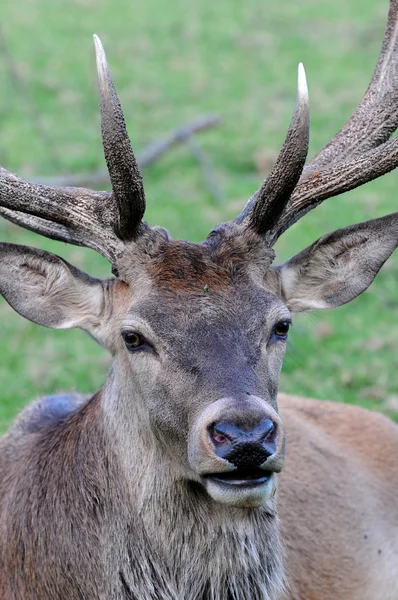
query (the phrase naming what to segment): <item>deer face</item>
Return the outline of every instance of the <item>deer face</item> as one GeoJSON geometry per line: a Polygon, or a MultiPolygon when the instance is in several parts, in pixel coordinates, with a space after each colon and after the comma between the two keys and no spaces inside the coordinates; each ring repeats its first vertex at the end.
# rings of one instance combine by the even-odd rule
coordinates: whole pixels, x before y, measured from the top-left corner
{"type": "Polygon", "coordinates": [[[131,304],[121,320],[117,357],[123,364],[122,378],[131,388],[131,401],[142,403],[140,409],[147,412],[149,426],[174,458],[178,457],[184,476],[202,483],[215,500],[239,506],[256,506],[268,498],[274,489],[274,472],[282,469],[284,446],[283,427],[277,413],[276,393],[291,315],[279,297],[266,286],[266,276],[274,254],[250,236],[225,240],[216,235],[200,245],[164,239],[163,235],[153,231],[136,244],[132,244],[119,264],[119,271],[131,289],[131,304]],[[256,259],[256,268],[248,258],[248,245],[251,258],[256,259]]]}

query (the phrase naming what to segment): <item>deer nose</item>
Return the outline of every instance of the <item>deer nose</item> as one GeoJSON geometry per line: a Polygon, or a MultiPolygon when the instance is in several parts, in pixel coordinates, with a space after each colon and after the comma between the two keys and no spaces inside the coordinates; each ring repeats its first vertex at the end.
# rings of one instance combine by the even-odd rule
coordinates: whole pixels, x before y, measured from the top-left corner
{"type": "Polygon", "coordinates": [[[229,462],[239,469],[245,469],[258,468],[271,456],[276,453],[277,429],[277,425],[269,418],[265,418],[253,428],[249,430],[244,430],[233,424],[220,422],[212,424],[209,429],[209,436],[217,456],[229,462]]]}

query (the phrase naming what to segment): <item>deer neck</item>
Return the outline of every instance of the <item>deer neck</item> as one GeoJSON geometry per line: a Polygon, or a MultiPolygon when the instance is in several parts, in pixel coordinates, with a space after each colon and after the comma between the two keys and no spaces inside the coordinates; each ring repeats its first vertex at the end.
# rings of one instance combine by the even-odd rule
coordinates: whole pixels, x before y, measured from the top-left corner
{"type": "Polygon", "coordinates": [[[236,598],[244,598],[248,600],[276,600],[283,589],[282,554],[275,498],[270,499],[264,506],[257,509],[244,509],[232,508],[213,501],[198,482],[190,481],[186,473],[178,469],[182,459],[173,458],[169,443],[167,448],[152,432],[145,409],[135,402],[126,387],[125,393],[116,381],[115,372],[111,372],[105,391],[103,400],[105,412],[107,405],[107,394],[111,394],[112,402],[118,402],[120,407],[109,414],[120,416],[125,409],[125,417],[116,423],[109,420],[111,431],[110,435],[124,473],[131,500],[130,513],[139,524],[145,543],[140,549],[141,561],[144,553],[149,564],[153,564],[155,556],[169,587],[174,590],[174,599],[194,600],[236,598]]]}

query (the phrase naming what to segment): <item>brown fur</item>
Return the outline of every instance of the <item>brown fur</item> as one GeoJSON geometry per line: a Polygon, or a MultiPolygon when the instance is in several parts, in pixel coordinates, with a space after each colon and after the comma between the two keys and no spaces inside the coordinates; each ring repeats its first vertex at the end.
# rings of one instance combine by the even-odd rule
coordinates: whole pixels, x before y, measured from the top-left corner
{"type": "MultiPolygon", "coordinates": [[[[156,535],[162,542],[158,559],[150,529],[143,531],[129,501],[126,484],[111,442],[98,426],[101,396],[97,395],[67,421],[16,444],[10,435],[4,439],[1,449],[2,465],[0,492],[8,517],[1,530],[3,543],[8,539],[5,556],[3,545],[0,597],[5,599],[122,598],[174,599],[211,598],[209,584],[203,573],[196,573],[197,593],[190,574],[190,592],[178,592],[176,578],[181,582],[180,560],[189,558],[191,575],[200,566],[215,564],[217,552],[229,553],[235,547],[239,554],[232,561],[235,585],[245,585],[239,578],[249,574],[242,572],[242,538],[231,545],[236,527],[243,516],[228,510],[229,525],[223,534],[222,513],[206,501],[199,490],[178,488],[168,497],[167,489],[146,505],[146,521],[156,520],[161,529],[156,535]],[[213,529],[216,543],[206,548],[203,526],[213,529]],[[178,513],[181,527],[173,528],[166,515],[178,513]],[[133,557],[140,562],[140,570],[133,576],[129,566],[133,557]],[[14,487],[11,505],[4,496],[4,488],[14,487]],[[206,562],[194,558],[197,551],[206,555],[206,562]],[[14,573],[11,580],[5,577],[6,571],[14,573]],[[85,458],[83,463],[78,459],[81,452],[85,458]],[[42,533],[32,536],[32,529],[42,533]],[[167,557],[174,557],[169,567],[167,557]]],[[[396,426],[386,419],[358,408],[282,395],[279,399],[280,409],[287,427],[289,451],[284,471],[280,474],[279,511],[286,554],[288,592],[282,597],[291,600],[333,600],[338,597],[353,600],[395,599],[397,590],[390,582],[398,577],[397,545],[398,511],[396,500],[398,468],[394,455],[398,450],[396,426]],[[368,452],[369,434],[374,435],[375,426],[383,443],[376,455],[368,452]],[[362,462],[365,454],[370,461],[362,462]]],[[[260,574],[258,564],[250,579],[250,586],[239,598],[265,598],[255,593],[255,580],[260,574]]],[[[249,512],[244,527],[247,537],[252,519],[249,512]]],[[[253,521],[253,536],[260,524],[253,521]]],[[[217,564],[217,576],[222,580],[222,571],[217,564]]],[[[275,546],[271,546],[270,556],[275,556],[275,546]]]]}
{"type": "Polygon", "coordinates": [[[164,251],[151,261],[148,267],[149,276],[156,281],[156,286],[162,290],[171,290],[179,293],[197,291],[203,292],[205,286],[215,291],[220,291],[232,283],[226,269],[221,267],[210,259],[206,247],[185,243],[171,241],[168,245],[165,244],[164,251]]]}
{"type": "Polygon", "coordinates": [[[398,504],[396,500],[398,491],[398,427],[387,418],[353,406],[314,400],[281,394],[279,398],[280,412],[286,426],[288,451],[284,469],[280,476],[279,512],[282,532],[287,554],[286,565],[290,591],[286,597],[290,600],[331,600],[337,598],[352,600],[393,600],[398,597],[398,504]]]}
{"type": "MultiPolygon", "coordinates": [[[[45,399],[27,408],[0,444],[0,597],[5,600],[52,600],[89,598],[156,600],[332,600],[395,600],[398,593],[398,513],[395,500],[398,489],[398,430],[390,421],[359,409],[280,395],[280,419],[277,415],[276,389],[285,344],[273,339],[273,324],[286,317],[286,307],[279,296],[283,292],[287,305],[294,290],[292,268],[301,272],[300,289],[306,289],[305,277],[314,277],[308,262],[338,253],[337,270],[354,256],[355,230],[348,229],[350,251],[342,254],[344,231],[318,243],[288,263],[289,282],[284,282],[284,267],[270,268],[272,253],[260,249],[259,238],[216,232],[203,244],[172,241],[154,229],[130,245],[119,261],[123,281],[100,282],[87,277],[57,257],[14,246],[5,246],[8,260],[0,261],[1,292],[19,312],[44,324],[63,327],[79,323],[113,352],[115,359],[104,390],[92,398],[45,399]],[[217,471],[221,468],[207,440],[206,427],[213,419],[239,419],[249,427],[264,412],[278,424],[278,444],[274,456],[267,461],[268,469],[279,471],[283,465],[285,428],[287,432],[287,462],[279,478],[277,495],[260,503],[222,495],[215,500],[200,471],[217,471]],[[119,332],[126,328],[138,329],[154,346],[137,355],[128,353],[119,332]],[[41,310],[18,293],[20,284],[40,294],[41,310]]],[[[375,248],[373,235],[366,235],[371,249],[375,248]]],[[[389,236],[388,221],[382,231],[389,236]]],[[[363,234],[357,241],[363,247],[363,234]]]]}

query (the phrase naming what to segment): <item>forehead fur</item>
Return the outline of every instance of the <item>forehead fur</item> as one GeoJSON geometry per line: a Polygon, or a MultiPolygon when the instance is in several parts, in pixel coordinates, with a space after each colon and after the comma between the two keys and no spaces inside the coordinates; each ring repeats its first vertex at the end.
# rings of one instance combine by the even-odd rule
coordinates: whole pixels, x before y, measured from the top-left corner
{"type": "Polygon", "coordinates": [[[118,262],[119,277],[128,282],[139,280],[145,275],[161,289],[181,293],[207,287],[214,291],[220,291],[238,282],[239,278],[256,277],[263,278],[270,266],[274,257],[274,252],[265,245],[263,240],[256,234],[245,231],[238,225],[233,226],[229,224],[228,228],[213,231],[205,241],[200,243],[194,243],[170,239],[163,230],[149,229],[136,241],[129,244],[118,262]]]}

